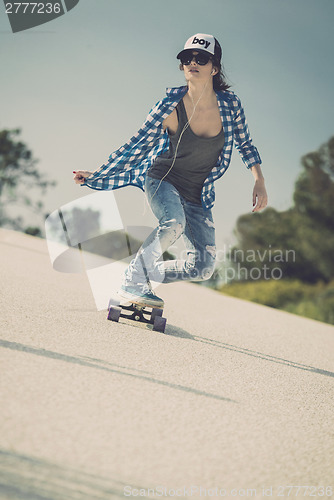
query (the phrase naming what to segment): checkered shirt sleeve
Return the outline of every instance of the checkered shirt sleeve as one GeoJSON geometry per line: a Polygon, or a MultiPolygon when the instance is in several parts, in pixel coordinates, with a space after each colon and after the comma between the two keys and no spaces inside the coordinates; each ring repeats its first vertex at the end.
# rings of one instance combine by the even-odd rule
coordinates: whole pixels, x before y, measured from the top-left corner
{"type": "Polygon", "coordinates": [[[247,168],[250,168],[256,164],[261,164],[262,162],[259,154],[257,148],[253,145],[243,107],[242,107],[240,99],[234,94],[233,104],[234,106],[234,137],[235,145],[243,161],[247,168]]]}
{"type": "Polygon", "coordinates": [[[163,121],[173,109],[176,104],[170,104],[170,99],[164,98],[157,103],[151,110],[142,126],[134,136],[126,143],[110,155],[108,162],[104,164],[89,177],[88,177],[83,185],[98,190],[116,189],[128,185],[133,185],[143,189],[145,178],[145,172],[157,156],[162,153],[166,146],[166,138],[162,126],[163,121]]]}

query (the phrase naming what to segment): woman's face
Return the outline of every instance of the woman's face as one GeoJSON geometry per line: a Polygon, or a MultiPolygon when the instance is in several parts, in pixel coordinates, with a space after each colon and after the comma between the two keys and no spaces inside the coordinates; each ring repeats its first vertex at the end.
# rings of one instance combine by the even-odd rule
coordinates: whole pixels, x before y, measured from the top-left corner
{"type": "MultiPolygon", "coordinates": [[[[217,69],[213,67],[213,64],[211,58],[206,65],[201,65],[197,64],[194,57],[193,58],[189,65],[183,64],[183,69],[186,81],[189,82],[207,82],[210,78],[212,79],[214,75],[212,75],[212,71],[217,69]]],[[[196,51],[192,51],[193,56],[195,56],[199,53],[196,51]]]]}

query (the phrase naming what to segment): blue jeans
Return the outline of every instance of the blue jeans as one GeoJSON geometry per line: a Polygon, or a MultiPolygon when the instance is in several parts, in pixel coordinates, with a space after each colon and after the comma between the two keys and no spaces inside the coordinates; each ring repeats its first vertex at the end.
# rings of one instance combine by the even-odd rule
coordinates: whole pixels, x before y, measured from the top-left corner
{"type": "Polygon", "coordinates": [[[211,278],[214,269],[216,249],[215,244],[215,230],[211,210],[205,208],[201,205],[188,202],[182,197],[174,186],[166,181],[162,181],[146,176],[145,187],[146,196],[153,212],[159,221],[158,227],[150,234],[141,247],[125,273],[125,278],[127,282],[143,283],[148,279],[156,282],[167,283],[183,280],[201,281],[211,278]],[[186,248],[186,259],[159,261],[163,253],[178,240],[182,234],[184,239],[186,248]]]}

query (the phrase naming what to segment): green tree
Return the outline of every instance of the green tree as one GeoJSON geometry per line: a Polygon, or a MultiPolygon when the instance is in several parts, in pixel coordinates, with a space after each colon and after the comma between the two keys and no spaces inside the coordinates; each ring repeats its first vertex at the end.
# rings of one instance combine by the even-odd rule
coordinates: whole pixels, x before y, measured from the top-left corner
{"type": "Polygon", "coordinates": [[[281,269],[284,278],[298,279],[304,282],[315,283],[320,280],[329,283],[334,277],[334,151],[334,136],[328,142],[320,147],[318,151],[309,153],[300,160],[303,168],[295,184],[294,199],[294,206],[286,211],[279,212],[272,208],[268,208],[262,212],[243,215],[237,221],[235,232],[238,242],[231,252],[231,265],[237,268],[238,264],[249,270],[255,267],[262,268],[265,264],[270,270],[277,266],[281,269]],[[254,258],[246,260],[252,251],[254,258]],[[279,261],[279,251],[283,260],[279,261]],[[290,258],[285,257],[289,251],[290,258]]]}
{"type": "Polygon", "coordinates": [[[320,147],[318,151],[312,152],[304,156],[301,161],[304,169],[297,180],[295,187],[294,198],[295,208],[296,212],[308,218],[323,228],[334,230],[334,136],[328,142],[320,147]]]}
{"type": "MultiPolygon", "coordinates": [[[[44,175],[40,173],[36,167],[37,160],[33,158],[33,154],[23,142],[18,139],[21,129],[9,130],[5,130],[0,131],[0,226],[7,227],[19,230],[24,230],[24,225],[23,218],[20,216],[14,218],[8,213],[11,206],[24,206],[34,212],[42,215],[43,204],[40,200],[36,201],[32,199],[29,195],[32,189],[39,189],[44,195],[48,187],[55,185],[55,182],[46,179],[44,175]]],[[[26,231],[30,234],[41,234],[40,229],[29,226],[26,231]]]]}

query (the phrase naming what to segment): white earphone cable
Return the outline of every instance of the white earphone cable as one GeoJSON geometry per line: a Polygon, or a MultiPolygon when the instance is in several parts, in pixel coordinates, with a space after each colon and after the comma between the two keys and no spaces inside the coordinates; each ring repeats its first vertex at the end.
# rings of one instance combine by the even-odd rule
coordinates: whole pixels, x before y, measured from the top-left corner
{"type": "MultiPolygon", "coordinates": [[[[199,102],[202,97],[210,79],[210,77],[207,81],[199,98],[195,105],[194,102],[193,97],[189,94],[191,98],[193,106],[193,111],[189,119],[188,119],[181,132],[176,146],[174,155],[172,163],[170,167],[166,173],[162,178],[159,183],[151,199],[151,203],[161,185],[162,182],[167,176],[174,166],[176,159],[179,145],[182,137],[187,128],[190,126],[190,123],[194,115],[197,106],[199,102]]],[[[145,198],[146,202],[147,202],[146,196],[145,198]]]]}

